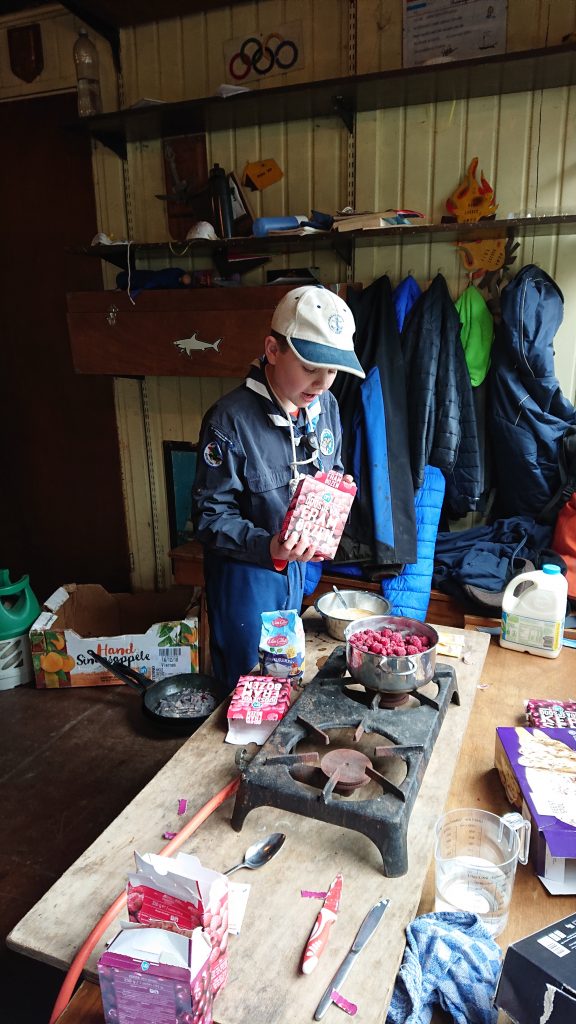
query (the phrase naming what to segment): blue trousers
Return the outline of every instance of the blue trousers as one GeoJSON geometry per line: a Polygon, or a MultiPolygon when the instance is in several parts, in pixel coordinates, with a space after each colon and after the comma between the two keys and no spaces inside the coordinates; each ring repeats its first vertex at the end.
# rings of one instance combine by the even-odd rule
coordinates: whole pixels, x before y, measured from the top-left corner
{"type": "Polygon", "coordinates": [[[257,666],[261,624],[261,613],[265,611],[295,609],[300,612],[304,591],[305,563],[290,562],[285,572],[279,572],[250,563],[217,556],[206,550],[204,554],[204,571],[207,607],[210,630],[210,649],[213,674],[232,692],[240,675],[248,674],[257,666]]]}

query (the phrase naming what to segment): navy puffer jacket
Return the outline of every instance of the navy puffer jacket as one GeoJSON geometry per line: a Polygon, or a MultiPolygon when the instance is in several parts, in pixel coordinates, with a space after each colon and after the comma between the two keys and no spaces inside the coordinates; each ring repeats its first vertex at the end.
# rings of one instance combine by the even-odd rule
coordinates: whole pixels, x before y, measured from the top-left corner
{"type": "Polygon", "coordinates": [[[482,490],[482,472],[472,387],[460,336],[460,320],[443,276],[438,274],[415,304],[405,324],[402,337],[407,379],[409,436],[412,474],[415,489],[423,486],[425,465],[429,464],[443,470],[447,484],[447,497],[450,510],[458,516],[475,509],[482,490]]]}
{"type": "Polygon", "coordinates": [[[501,322],[492,351],[492,366],[489,379],[490,395],[490,418],[496,486],[495,516],[531,515],[537,518],[559,485],[558,451],[560,439],[568,427],[576,424],[576,409],[563,395],[554,371],[554,338],[563,318],[563,295],[554,280],[538,267],[529,264],[523,268],[501,293],[501,322]]]}

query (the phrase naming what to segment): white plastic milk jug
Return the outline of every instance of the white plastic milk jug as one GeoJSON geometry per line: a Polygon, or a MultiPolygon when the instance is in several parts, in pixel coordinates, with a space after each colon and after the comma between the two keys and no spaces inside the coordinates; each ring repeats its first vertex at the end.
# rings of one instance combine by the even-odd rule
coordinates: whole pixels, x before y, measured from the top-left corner
{"type": "Polygon", "coordinates": [[[501,646],[553,659],[561,652],[568,592],[567,579],[562,575],[559,565],[546,564],[540,569],[518,575],[508,585],[504,593],[502,604],[502,628],[500,640],[501,646]]]}

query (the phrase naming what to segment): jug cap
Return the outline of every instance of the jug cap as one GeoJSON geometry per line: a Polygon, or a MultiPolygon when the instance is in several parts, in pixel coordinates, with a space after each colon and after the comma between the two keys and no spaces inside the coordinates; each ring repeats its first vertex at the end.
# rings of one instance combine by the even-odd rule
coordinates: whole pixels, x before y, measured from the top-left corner
{"type": "Polygon", "coordinates": [[[561,573],[561,569],[559,565],[554,564],[550,563],[547,563],[542,566],[542,570],[545,574],[554,575],[561,573]]]}
{"type": "Polygon", "coordinates": [[[29,585],[29,576],[23,576],[17,581],[12,584],[8,569],[0,569],[0,640],[13,639],[26,633],[40,613],[40,606],[29,585]]]}

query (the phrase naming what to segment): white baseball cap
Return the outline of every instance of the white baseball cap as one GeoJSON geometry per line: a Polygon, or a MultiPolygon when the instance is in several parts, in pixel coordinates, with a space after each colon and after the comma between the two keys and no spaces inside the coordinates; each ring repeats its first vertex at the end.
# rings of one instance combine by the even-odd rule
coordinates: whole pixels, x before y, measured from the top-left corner
{"type": "Polygon", "coordinates": [[[212,240],[216,240],[217,236],[214,228],[211,223],[204,221],[198,221],[192,225],[186,235],[186,240],[191,240],[201,238],[212,240]]]}
{"type": "Polygon", "coordinates": [[[300,360],[312,366],[328,366],[364,378],[365,374],[354,351],[353,339],[355,331],[355,322],[350,308],[337,294],[320,285],[306,285],[289,291],[279,302],[272,316],[271,329],[285,337],[291,349],[300,360]]]}

